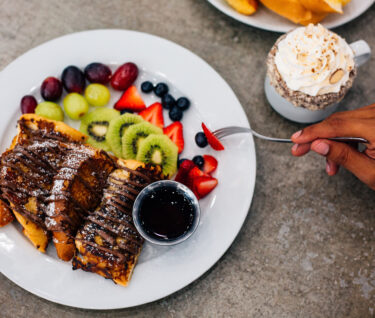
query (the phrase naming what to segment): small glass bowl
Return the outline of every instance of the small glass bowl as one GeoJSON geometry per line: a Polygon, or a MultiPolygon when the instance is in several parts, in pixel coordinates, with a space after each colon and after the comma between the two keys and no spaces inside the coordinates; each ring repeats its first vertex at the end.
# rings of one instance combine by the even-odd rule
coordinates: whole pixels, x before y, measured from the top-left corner
{"type": "Polygon", "coordinates": [[[147,241],[154,244],[159,245],[166,246],[175,245],[185,241],[194,233],[198,226],[201,212],[198,200],[194,194],[189,188],[182,184],[178,182],[170,180],[162,180],[153,183],[145,187],[138,195],[134,203],[132,212],[134,224],[136,228],[142,237],[147,241]],[[160,187],[167,187],[165,186],[171,187],[183,194],[187,198],[189,199],[194,211],[194,216],[193,221],[188,230],[180,236],[176,238],[172,239],[158,239],[153,236],[149,235],[144,229],[140,221],[139,214],[142,200],[155,190],[160,187]]]}

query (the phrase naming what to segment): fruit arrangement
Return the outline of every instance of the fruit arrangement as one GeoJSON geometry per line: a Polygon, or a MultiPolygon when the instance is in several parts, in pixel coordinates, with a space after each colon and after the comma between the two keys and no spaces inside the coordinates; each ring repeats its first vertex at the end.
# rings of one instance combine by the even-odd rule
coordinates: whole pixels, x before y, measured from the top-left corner
{"type": "MultiPolygon", "coordinates": [[[[343,6],[350,2],[350,0],[259,0],[267,8],[297,24],[307,25],[310,23],[317,23],[324,19],[329,13],[343,13],[343,6]]],[[[250,15],[255,13],[258,8],[258,0],[230,0],[226,0],[228,4],[241,14],[250,15]]]]}
{"type": "MultiPolygon", "coordinates": [[[[203,198],[218,184],[218,180],[211,175],[216,169],[218,163],[216,159],[210,155],[196,156],[191,160],[183,159],[178,159],[185,146],[182,121],[184,113],[190,108],[190,100],[183,96],[176,99],[171,93],[167,84],[162,82],[154,84],[150,81],[141,82],[140,91],[135,83],[139,73],[138,67],[134,63],[128,62],[117,68],[113,74],[110,68],[104,64],[95,62],[86,66],[83,71],[76,66],[70,65],[63,70],[60,79],[56,77],[47,77],[43,82],[40,88],[40,93],[43,100],[39,104],[34,96],[28,94],[22,98],[20,106],[22,113],[34,113],[52,120],[63,121],[65,116],[73,120],[80,121],[80,131],[88,136],[87,142],[93,146],[108,151],[112,151],[117,157],[127,159],[134,159],[147,163],[160,165],[165,176],[173,176],[178,169],[176,180],[185,184],[194,191],[198,198],[203,198]],[[108,85],[116,91],[122,92],[121,97],[114,103],[113,107],[107,107],[110,101],[111,94],[108,85]],[[147,107],[141,95],[153,93],[158,100],[147,107]],[[164,119],[163,112],[168,113],[169,118],[172,123],[166,126],[164,119]],[[58,103],[62,99],[62,108],[58,103]]],[[[195,140],[198,147],[203,148],[209,145],[215,150],[224,150],[223,146],[202,122],[202,131],[196,134],[195,140]]]]}

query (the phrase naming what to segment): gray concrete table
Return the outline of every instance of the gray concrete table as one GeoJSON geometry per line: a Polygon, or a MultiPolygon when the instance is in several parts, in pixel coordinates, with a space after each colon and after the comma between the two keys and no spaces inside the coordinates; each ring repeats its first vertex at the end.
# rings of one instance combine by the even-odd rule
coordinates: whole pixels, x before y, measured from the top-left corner
{"type": "MultiPolygon", "coordinates": [[[[160,301],[134,308],[104,312],[80,310],[54,304],[26,292],[0,275],[0,317],[6,317],[267,317],[375,317],[375,193],[362,184],[348,172],[342,170],[337,176],[330,178],[324,173],[325,162],[315,154],[298,159],[291,157],[289,146],[256,140],[258,167],[254,199],[247,219],[239,235],[227,253],[202,277],[184,289],[160,301]]],[[[266,54],[279,35],[243,25],[223,15],[204,0],[108,0],[104,1],[32,0],[0,0],[0,69],[31,48],[53,38],[76,31],[101,28],[119,28],[137,30],[158,35],[183,45],[203,58],[223,76],[238,96],[253,127],[261,133],[277,136],[288,136],[301,127],[285,120],[271,110],[265,99],[263,89],[266,54]]],[[[375,102],[375,58],[361,70],[353,88],[343,102],[346,108],[354,108],[375,102]]],[[[375,48],[375,6],[351,23],[335,30],[350,42],[362,38],[375,48]]],[[[3,108],[16,106],[2,104],[3,108]]]]}

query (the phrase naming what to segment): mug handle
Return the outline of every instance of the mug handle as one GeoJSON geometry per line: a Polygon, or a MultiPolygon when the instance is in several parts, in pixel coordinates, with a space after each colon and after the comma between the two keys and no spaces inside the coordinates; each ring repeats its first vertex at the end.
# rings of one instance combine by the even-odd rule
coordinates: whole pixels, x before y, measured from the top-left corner
{"type": "Polygon", "coordinates": [[[367,42],[363,40],[358,40],[358,41],[351,43],[350,46],[354,52],[354,60],[357,67],[358,67],[364,64],[370,59],[371,53],[371,49],[367,42]]]}

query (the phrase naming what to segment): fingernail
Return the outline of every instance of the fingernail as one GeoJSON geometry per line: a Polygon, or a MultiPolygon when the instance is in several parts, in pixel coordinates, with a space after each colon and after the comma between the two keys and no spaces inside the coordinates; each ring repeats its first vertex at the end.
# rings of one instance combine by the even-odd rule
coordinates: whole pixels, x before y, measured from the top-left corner
{"type": "Polygon", "coordinates": [[[296,139],[297,138],[302,134],[302,130],[300,130],[296,132],[292,135],[292,139],[296,139]]]}
{"type": "Polygon", "coordinates": [[[319,143],[315,145],[314,144],[313,150],[319,154],[323,155],[324,156],[328,154],[329,150],[329,145],[323,142],[321,142],[319,143]]]}
{"type": "Polygon", "coordinates": [[[299,145],[298,144],[294,144],[292,147],[292,151],[295,152],[297,151],[299,145]]]}
{"type": "Polygon", "coordinates": [[[326,171],[329,175],[331,171],[331,166],[327,161],[326,166],[326,171]]]}

